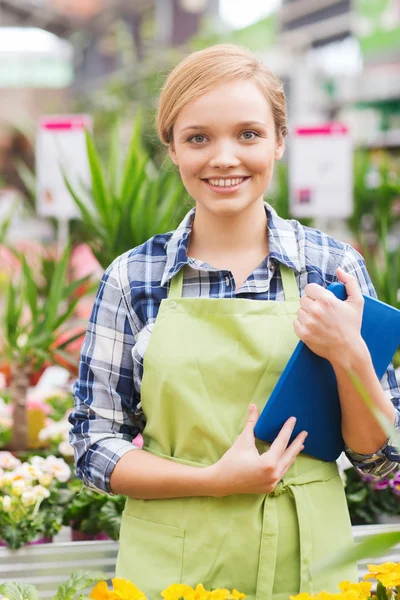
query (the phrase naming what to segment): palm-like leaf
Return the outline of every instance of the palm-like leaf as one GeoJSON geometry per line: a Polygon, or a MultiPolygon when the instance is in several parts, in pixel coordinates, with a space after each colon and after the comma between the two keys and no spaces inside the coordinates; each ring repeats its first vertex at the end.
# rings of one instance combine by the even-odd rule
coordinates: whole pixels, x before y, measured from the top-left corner
{"type": "Polygon", "coordinates": [[[91,244],[93,252],[100,264],[105,268],[119,255],[132,248],[141,244],[153,235],[173,229],[188,209],[184,199],[186,194],[183,186],[176,174],[165,169],[158,171],[143,148],[142,141],[142,117],[139,111],[135,119],[133,131],[125,159],[121,158],[118,122],[112,129],[110,143],[107,171],[103,168],[101,160],[90,132],[86,132],[86,145],[92,181],[90,198],[88,202],[86,190],[78,190],[66,173],[63,174],[67,187],[79,210],[86,229],[86,240],[91,244]]]}

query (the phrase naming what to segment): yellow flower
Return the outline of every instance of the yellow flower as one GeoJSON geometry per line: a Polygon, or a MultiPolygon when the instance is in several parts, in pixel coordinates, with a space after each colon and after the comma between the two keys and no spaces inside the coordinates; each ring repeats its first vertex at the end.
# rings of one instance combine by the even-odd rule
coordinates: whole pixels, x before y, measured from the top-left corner
{"type": "Polygon", "coordinates": [[[312,596],[308,593],[304,592],[299,594],[298,594],[295,596],[290,596],[290,600],[313,600],[313,596],[312,596]]]}
{"type": "Polygon", "coordinates": [[[231,596],[232,600],[242,600],[247,597],[246,596],[246,595],[242,593],[235,589],[233,589],[231,596]]]}
{"type": "Polygon", "coordinates": [[[356,596],[357,600],[367,600],[370,598],[370,594],[372,585],[372,583],[370,582],[351,583],[349,580],[339,583],[339,589],[346,593],[349,592],[353,592],[357,594],[356,596]]]}
{"type": "Polygon", "coordinates": [[[161,596],[166,600],[178,600],[181,598],[192,598],[195,591],[192,587],[185,584],[173,584],[161,592],[161,596]]]}
{"type": "Polygon", "coordinates": [[[368,565],[369,573],[365,575],[364,579],[374,577],[377,581],[381,582],[384,587],[388,588],[392,588],[400,585],[400,563],[387,562],[380,565],[368,565]]]}
{"type": "Polygon", "coordinates": [[[125,579],[119,578],[112,579],[113,588],[113,596],[115,600],[146,600],[146,597],[143,592],[138,589],[131,581],[125,579]]]}
{"type": "Polygon", "coordinates": [[[89,597],[93,600],[110,600],[113,598],[113,594],[108,588],[106,581],[99,581],[95,586],[89,595],[89,597]]]}
{"type": "Polygon", "coordinates": [[[210,600],[228,600],[231,598],[231,594],[229,590],[227,589],[223,589],[219,588],[210,592],[209,595],[210,600]]]}
{"type": "Polygon", "coordinates": [[[342,595],[340,594],[329,593],[325,591],[321,591],[315,598],[315,600],[338,600],[336,599],[342,595]]]}

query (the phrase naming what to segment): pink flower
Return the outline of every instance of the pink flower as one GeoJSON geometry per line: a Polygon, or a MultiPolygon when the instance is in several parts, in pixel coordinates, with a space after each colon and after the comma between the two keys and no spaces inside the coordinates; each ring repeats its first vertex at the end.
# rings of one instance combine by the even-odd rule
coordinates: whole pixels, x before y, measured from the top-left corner
{"type": "Polygon", "coordinates": [[[28,410],[41,410],[44,414],[49,415],[51,414],[53,410],[51,406],[47,403],[46,403],[44,398],[37,395],[28,395],[26,402],[26,406],[28,410]]]}
{"type": "Polygon", "coordinates": [[[390,488],[391,482],[388,480],[390,479],[384,479],[374,484],[374,488],[377,490],[383,490],[388,488],[389,486],[390,488]]]}

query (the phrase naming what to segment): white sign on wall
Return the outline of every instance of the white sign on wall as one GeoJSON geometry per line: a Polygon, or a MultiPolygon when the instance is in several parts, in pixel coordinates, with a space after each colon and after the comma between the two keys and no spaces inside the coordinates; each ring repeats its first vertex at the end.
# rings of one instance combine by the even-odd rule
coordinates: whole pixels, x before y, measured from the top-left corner
{"type": "Polygon", "coordinates": [[[301,127],[296,128],[290,144],[289,163],[290,206],[292,215],[296,217],[331,218],[343,219],[349,217],[353,212],[353,163],[351,138],[347,127],[340,123],[330,123],[319,126],[301,127]]]}
{"type": "Polygon", "coordinates": [[[88,115],[68,115],[66,116],[42,116],[39,122],[36,145],[37,202],[37,211],[40,216],[56,218],[60,221],[67,221],[74,218],[79,218],[80,213],[64,182],[63,169],[75,189],[81,189],[83,185],[89,187],[91,182],[85,139],[85,128],[92,130],[92,118],[88,115]]]}

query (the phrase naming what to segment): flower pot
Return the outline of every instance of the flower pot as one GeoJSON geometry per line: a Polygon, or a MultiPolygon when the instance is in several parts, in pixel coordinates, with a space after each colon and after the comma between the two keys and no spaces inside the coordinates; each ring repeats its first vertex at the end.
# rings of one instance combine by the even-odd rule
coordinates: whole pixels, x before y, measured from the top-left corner
{"type": "Polygon", "coordinates": [[[71,540],[74,541],[79,541],[108,540],[110,539],[108,535],[104,532],[100,532],[96,534],[90,534],[84,533],[78,530],[72,529],[71,530],[71,540]]]}

